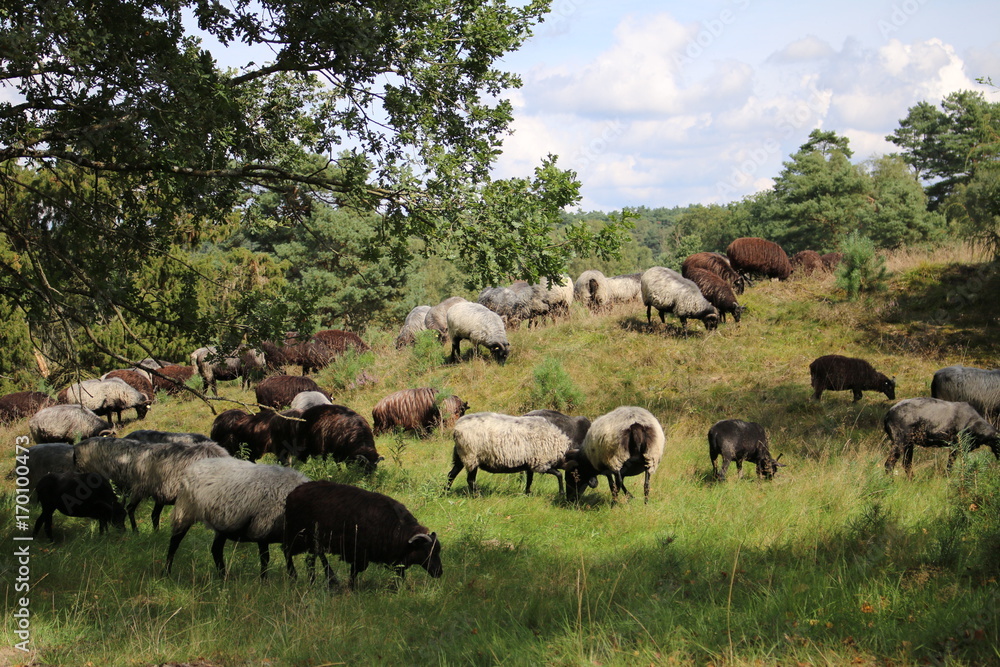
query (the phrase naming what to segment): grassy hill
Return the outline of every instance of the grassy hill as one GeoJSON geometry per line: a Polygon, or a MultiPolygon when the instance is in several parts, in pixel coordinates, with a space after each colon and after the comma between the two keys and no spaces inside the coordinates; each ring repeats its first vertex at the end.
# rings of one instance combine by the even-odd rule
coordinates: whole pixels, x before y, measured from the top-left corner
{"type": "MultiPolygon", "coordinates": [[[[197,526],[181,545],[172,576],[162,574],[170,527],[153,534],[145,505],[139,533],[97,535],[96,524],[56,516],[57,543],[34,541],[31,563],[32,657],[39,664],[147,665],[168,662],[219,665],[419,664],[604,665],[693,664],[996,664],[999,659],[1000,480],[992,454],[983,449],[961,458],[950,475],[945,472],[946,451],[918,450],[912,479],[882,472],[887,449],[880,422],[891,401],[873,392],[853,404],[849,392],[827,392],[819,403],[810,400],[808,363],[824,353],[860,356],[897,381],[897,399],[927,395],[934,370],[955,363],[994,368],[997,354],[998,274],[960,249],[932,254],[902,254],[890,259],[894,274],[888,291],[855,303],[844,302],[829,276],[755,285],[740,300],[748,307],[742,323],[708,333],[695,321],[685,336],[675,323],[648,325],[640,304],[597,317],[578,309],[559,324],[511,332],[512,355],[505,367],[479,358],[445,366],[446,349],[434,344],[395,351],[394,330],[367,333],[376,353],[365,369],[378,383],[343,390],[363,363],[327,368],[316,379],[340,402],[368,416],[379,398],[402,387],[435,386],[458,394],[476,411],[520,412],[548,406],[553,366],[560,367],[583,399],[566,412],[593,417],[625,404],[651,409],[664,426],[668,442],[646,506],[638,477],[626,481],[639,497],[612,506],[605,481],[576,507],[560,502],[551,476],[536,478],[532,497],[522,496],[522,476],[479,474],[480,497],[468,494],[461,474],[450,493],[442,492],[452,456],[449,432],[421,439],[383,435],[377,445],[386,459],[373,480],[319,461],[302,466],[307,475],[361,484],[400,500],[443,541],[444,577],[434,580],[415,567],[397,590],[391,573],[375,566],[360,576],[359,591],[329,593],[318,583],[285,578],[278,547],[273,547],[271,578],[258,582],[256,549],[249,545],[228,547],[229,580],[217,578],[209,556],[210,532],[197,526]],[[713,482],[705,437],[710,425],[726,417],[762,422],[785,466],[772,482],[759,482],[750,463],[742,479],[713,482]]],[[[165,397],[136,428],[209,432],[213,416],[204,402],[165,397]]],[[[6,467],[25,422],[0,431],[6,467]]],[[[3,500],[4,534],[13,534],[13,499],[3,500]]],[[[6,610],[16,598],[9,569],[3,581],[6,610]]],[[[250,403],[253,394],[229,385],[223,396],[250,403]]],[[[8,650],[0,659],[23,663],[24,655],[8,650]]],[[[13,620],[6,612],[3,627],[12,638],[13,620]]]]}

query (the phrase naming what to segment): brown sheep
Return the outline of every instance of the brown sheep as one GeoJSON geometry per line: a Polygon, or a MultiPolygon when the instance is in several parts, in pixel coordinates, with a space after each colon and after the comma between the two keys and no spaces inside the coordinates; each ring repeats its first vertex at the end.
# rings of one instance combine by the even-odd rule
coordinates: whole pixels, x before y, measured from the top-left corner
{"type": "Polygon", "coordinates": [[[814,389],[813,399],[819,400],[824,390],[839,391],[852,390],[855,402],[861,399],[863,390],[883,392],[891,401],[895,399],[895,381],[878,372],[866,360],[838,355],[825,355],[814,360],[810,365],[811,384],[814,389]]]}
{"type": "Polygon", "coordinates": [[[0,397],[0,424],[7,424],[20,419],[32,416],[43,408],[56,405],[56,401],[43,392],[26,391],[13,393],[0,397]]]}
{"type": "Polygon", "coordinates": [[[760,275],[781,280],[787,279],[791,273],[792,268],[786,253],[777,243],[754,237],[743,237],[735,240],[727,247],[726,254],[733,268],[739,272],[760,275]]]}
{"type": "Polygon", "coordinates": [[[722,321],[726,322],[726,313],[732,313],[735,322],[740,322],[743,307],[738,304],[732,288],[728,282],[718,275],[708,270],[697,268],[690,268],[686,277],[697,285],[705,298],[718,309],[722,321]]]}
{"type": "Polygon", "coordinates": [[[817,252],[812,250],[804,250],[797,253],[791,258],[790,262],[793,268],[793,272],[799,275],[811,275],[815,272],[823,272],[827,270],[821,255],[817,252]]]}
{"type": "Polygon", "coordinates": [[[843,260],[843,253],[839,252],[831,252],[821,256],[821,258],[827,271],[834,271],[843,260]]]}
{"type": "Polygon", "coordinates": [[[196,370],[193,366],[171,364],[154,370],[160,375],[151,373],[152,383],[155,391],[164,391],[169,394],[173,395],[179,393],[184,390],[180,387],[193,377],[196,370]]]}
{"type": "Polygon", "coordinates": [[[301,416],[302,422],[299,426],[299,438],[295,444],[293,453],[303,462],[310,456],[332,457],[335,461],[342,462],[360,463],[367,471],[374,472],[377,464],[381,459],[376,450],[372,429],[364,417],[344,406],[334,405],[318,405],[304,411],[301,416]]]}
{"type": "Polygon", "coordinates": [[[278,409],[289,406],[296,395],[301,392],[308,391],[317,391],[330,398],[329,394],[321,389],[317,383],[310,378],[302,376],[276,375],[268,378],[259,383],[255,389],[256,400],[259,405],[278,409]]]}
{"type": "Polygon", "coordinates": [[[465,414],[469,405],[456,396],[445,395],[432,388],[425,387],[398,391],[381,399],[373,409],[373,433],[377,435],[396,429],[416,432],[422,436],[435,428],[444,425],[453,425],[455,420],[465,414]]]}
{"type": "Polygon", "coordinates": [[[732,287],[736,294],[743,294],[745,287],[745,280],[738,272],[733,269],[728,260],[722,254],[711,252],[700,252],[689,256],[682,264],[681,275],[690,280],[689,270],[696,268],[708,270],[723,278],[732,287]]]}

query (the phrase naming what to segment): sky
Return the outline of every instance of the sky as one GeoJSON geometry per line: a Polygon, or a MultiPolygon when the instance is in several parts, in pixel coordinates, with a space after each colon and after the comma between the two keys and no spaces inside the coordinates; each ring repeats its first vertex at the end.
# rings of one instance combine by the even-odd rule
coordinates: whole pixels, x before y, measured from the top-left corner
{"type": "Polygon", "coordinates": [[[511,93],[515,120],[493,174],[498,177],[527,176],[549,152],[559,156],[559,167],[576,170],[583,187],[579,209],[609,211],[638,206],[667,207],[730,202],[770,187],[786,162],[816,127],[848,137],[856,162],[897,150],[886,140],[914,104],[924,100],[937,105],[950,92],[981,89],[990,101],[1000,102],[999,90],[978,84],[975,79],[989,76],[1000,86],[1000,6],[989,1],[929,0],[798,2],[783,0],[732,0],[705,2],[554,0],[552,11],[520,50],[506,57],[501,66],[522,76],[523,87],[511,93]]]}

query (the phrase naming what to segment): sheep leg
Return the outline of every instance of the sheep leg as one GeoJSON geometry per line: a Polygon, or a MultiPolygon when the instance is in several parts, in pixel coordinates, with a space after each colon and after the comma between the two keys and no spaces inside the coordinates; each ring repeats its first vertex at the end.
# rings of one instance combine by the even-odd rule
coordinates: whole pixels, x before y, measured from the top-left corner
{"type": "Polygon", "coordinates": [[[177,530],[176,528],[171,536],[165,566],[166,573],[170,573],[174,556],[180,544],[190,527],[190,526],[177,530]]]}
{"type": "Polygon", "coordinates": [[[652,307],[651,305],[647,305],[647,312],[646,310],[647,316],[647,324],[651,324],[651,313],[652,307]]]}
{"type": "Polygon", "coordinates": [[[449,360],[450,363],[456,363],[460,358],[460,339],[457,338],[452,341],[452,351],[449,360]]]}
{"type": "Polygon", "coordinates": [[[852,389],[853,395],[853,402],[855,402],[859,401],[862,397],[862,391],[858,389],[852,389]]]}
{"type": "Polygon", "coordinates": [[[269,544],[265,541],[261,541],[257,543],[259,552],[261,570],[260,571],[260,579],[264,581],[267,577],[267,574],[270,558],[269,544]]]}
{"type": "Polygon", "coordinates": [[[50,541],[54,541],[52,535],[52,525],[55,508],[43,508],[43,510],[36,521],[33,531],[33,535],[37,535],[40,527],[44,524],[46,535],[50,541]]]}
{"type": "Polygon", "coordinates": [[[143,498],[140,497],[130,502],[126,509],[127,513],[133,532],[138,532],[137,524],[135,517],[135,511],[137,507],[143,498]]]}
{"type": "Polygon", "coordinates": [[[474,494],[478,494],[478,488],[476,483],[476,479],[478,471],[478,468],[471,468],[467,473],[467,485],[470,492],[474,494]]]}
{"type": "Polygon", "coordinates": [[[151,515],[151,519],[152,525],[154,530],[158,530],[160,517],[164,507],[164,503],[155,501],[153,510],[151,515]]]}
{"type": "Polygon", "coordinates": [[[615,473],[617,484],[626,497],[630,498],[632,494],[626,489],[624,482],[624,477],[620,471],[615,473]]]}
{"type": "Polygon", "coordinates": [[[914,448],[912,444],[905,447],[903,451],[903,463],[904,469],[908,477],[912,479],[912,460],[914,448]]]}
{"type": "Polygon", "coordinates": [[[812,398],[817,401],[819,401],[824,388],[821,386],[814,385],[814,392],[812,398]]]}
{"type": "Polygon", "coordinates": [[[525,494],[530,496],[530,490],[533,479],[533,470],[526,470],[526,481],[525,494]]]}
{"type": "Polygon", "coordinates": [[[609,485],[609,487],[612,498],[612,503],[617,502],[618,492],[618,487],[616,481],[615,475],[613,473],[609,473],[606,475],[609,485]]]}
{"type": "Polygon", "coordinates": [[[650,485],[650,477],[651,477],[650,473],[647,469],[645,472],[644,487],[644,503],[648,504],[649,493],[650,485]]]}
{"type": "Polygon", "coordinates": [[[738,459],[735,462],[738,473],[738,479],[742,479],[743,477],[742,465],[742,461],[738,459]]]}
{"type": "Polygon", "coordinates": [[[946,471],[950,472],[955,461],[960,451],[959,447],[955,447],[950,452],[946,468],[946,471]]]}
{"type": "Polygon", "coordinates": [[[888,457],[885,462],[884,467],[887,474],[892,471],[901,454],[901,448],[893,446],[888,457]]]}
{"type": "Polygon", "coordinates": [[[326,557],[325,553],[320,552],[318,556],[324,568],[327,579],[327,586],[328,590],[332,590],[339,583],[331,565],[326,557]]]}
{"type": "Polygon", "coordinates": [[[226,538],[224,534],[217,531],[211,546],[211,553],[218,572],[224,578],[226,575],[225,562],[224,564],[223,554],[226,538]]]}
{"type": "Polygon", "coordinates": [[[289,577],[294,580],[297,579],[297,572],[294,564],[294,560],[291,551],[290,545],[286,545],[282,544],[282,549],[285,559],[286,567],[286,571],[289,577]]]}
{"type": "Polygon", "coordinates": [[[558,484],[558,491],[561,496],[564,495],[564,491],[563,476],[561,471],[557,469],[553,469],[548,471],[547,470],[547,474],[552,474],[557,478],[558,484]]]}
{"type": "Polygon", "coordinates": [[[448,480],[446,484],[445,491],[450,490],[454,480],[463,468],[464,466],[460,460],[456,460],[451,470],[448,475],[448,480]]]}

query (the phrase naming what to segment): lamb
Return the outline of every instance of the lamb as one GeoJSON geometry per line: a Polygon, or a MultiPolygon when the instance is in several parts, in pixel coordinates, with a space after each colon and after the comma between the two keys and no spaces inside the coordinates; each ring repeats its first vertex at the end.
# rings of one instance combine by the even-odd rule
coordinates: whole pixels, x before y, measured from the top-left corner
{"type": "Polygon", "coordinates": [[[110,422],[115,414],[120,425],[122,421],[122,412],[131,409],[136,411],[137,419],[144,419],[148,411],[151,399],[119,378],[110,378],[105,380],[87,380],[72,385],[66,389],[66,401],[70,404],[79,404],[93,411],[95,415],[102,416],[107,415],[110,422]]]}
{"type": "Polygon", "coordinates": [[[990,370],[958,365],[944,368],[935,372],[931,384],[931,397],[949,401],[967,402],[983,417],[995,424],[1000,416],[1000,370],[990,370]]]}
{"type": "Polygon", "coordinates": [[[698,319],[703,322],[707,330],[713,330],[718,326],[719,312],[701,293],[697,285],[674,271],[663,267],[654,267],[644,272],[641,278],[641,291],[643,302],[647,309],[647,321],[651,321],[651,311],[655,307],[659,313],[661,323],[665,323],[665,313],[671,312],[678,316],[684,330],[688,318],[698,319]]]}
{"type": "Polygon", "coordinates": [[[742,478],[742,465],[745,460],[755,464],[758,477],[771,480],[779,467],[778,459],[772,458],[769,451],[767,434],[760,424],[737,419],[728,419],[716,422],[708,432],[709,453],[712,464],[714,476],[720,481],[726,479],[726,472],[731,461],[735,461],[739,477],[742,478]],[[716,460],[719,456],[723,457],[721,470],[717,467],[716,460]]]}
{"type": "Polygon", "coordinates": [[[432,308],[428,305],[421,305],[413,308],[406,317],[398,335],[395,341],[395,348],[398,349],[414,344],[416,340],[416,336],[419,332],[428,329],[425,322],[427,314],[432,308]]]}
{"type": "Polygon", "coordinates": [[[732,314],[735,322],[739,323],[744,308],[738,302],[730,284],[718,275],[708,270],[691,267],[685,277],[696,284],[704,297],[719,311],[721,319],[725,323],[727,313],[732,314]]]}
{"type": "Polygon", "coordinates": [[[602,474],[607,477],[613,501],[617,500],[618,488],[630,495],[624,485],[624,477],[645,473],[644,498],[648,504],[650,478],[657,468],[662,455],[665,439],[662,427],[655,417],[645,408],[630,406],[623,406],[595,419],[592,423],[580,449],[569,452],[565,466],[567,477],[567,499],[576,503],[581,492],[587,487],[596,488],[596,477],[602,474]]]}
{"type": "Polygon", "coordinates": [[[0,398],[0,423],[5,425],[21,419],[32,416],[43,408],[55,405],[56,401],[43,392],[25,391],[8,394],[0,398]]]}
{"type": "Polygon", "coordinates": [[[283,541],[286,499],[293,489],[310,480],[295,469],[274,465],[262,465],[231,458],[213,458],[193,462],[184,470],[180,483],[180,489],[171,519],[172,531],[166,559],[166,572],[170,572],[177,549],[191,526],[200,521],[216,533],[210,550],[218,572],[225,577],[226,571],[223,555],[226,540],[257,543],[260,557],[260,578],[265,579],[270,558],[269,544],[283,541]]]}
{"type": "Polygon", "coordinates": [[[626,304],[634,301],[637,302],[641,299],[641,273],[633,273],[633,274],[614,276],[607,279],[607,298],[606,305],[611,306],[617,304],[626,304]]]}
{"type": "Polygon", "coordinates": [[[583,441],[590,426],[590,420],[586,417],[582,416],[572,417],[557,411],[548,409],[538,409],[526,413],[522,416],[531,416],[542,417],[558,428],[570,439],[571,445],[571,449],[579,449],[582,445],[583,441]]]}
{"type": "Polygon", "coordinates": [[[853,394],[853,401],[856,402],[861,399],[863,390],[883,392],[890,400],[895,400],[895,381],[878,372],[866,360],[838,355],[825,355],[814,360],[810,365],[811,384],[814,390],[813,399],[819,401],[823,390],[840,391],[852,390],[853,394]]]}
{"type": "Polygon", "coordinates": [[[256,402],[262,406],[279,409],[290,405],[295,396],[301,392],[309,391],[322,393],[328,400],[330,395],[323,391],[315,381],[310,378],[302,376],[277,375],[265,378],[255,389],[256,402]]]}
{"type": "Polygon", "coordinates": [[[817,272],[823,272],[827,270],[821,255],[817,252],[812,250],[804,250],[795,254],[790,260],[793,273],[807,276],[817,272]]]}
{"type": "MultiPolygon", "coordinates": [[[[945,447],[958,445],[960,434],[965,433],[971,442],[970,451],[984,445],[989,447],[996,458],[1000,461],[1000,433],[990,424],[968,403],[946,401],[934,398],[920,397],[900,401],[890,408],[883,421],[883,427],[892,444],[890,454],[885,463],[886,472],[890,473],[901,455],[907,476],[912,476],[911,466],[914,446],[935,447],[945,447]]],[[[950,469],[960,449],[955,447],[949,457],[946,469],[950,469]]]]}
{"type": "Polygon", "coordinates": [[[609,290],[608,281],[604,274],[597,270],[587,270],[580,274],[574,285],[574,299],[582,303],[592,312],[598,312],[606,308],[609,298],[609,290]]]}
{"type": "Polygon", "coordinates": [[[102,419],[89,409],[76,404],[50,406],[41,410],[34,415],[29,422],[29,431],[33,440],[37,443],[72,443],[84,438],[113,435],[113,425],[102,419]]]}
{"type": "Polygon", "coordinates": [[[66,516],[90,518],[99,520],[99,531],[102,535],[107,529],[109,523],[119,529],[124,530],[125,509],[107,480],[96,474],[67,472],[63,473],[49,473],[40,479],[37,486],[37,494],[42,510],[34,525],[33,534],[37,534],[44,524],[46,536],[54,541],[52,531],[54,513],[58,510],[66,516]]]}
{"type": "Polygon", "coordinates": [[[146,401],[152,403],[155,399],[155,389],[153,384],[146,374],[133,370],[113,370],[101,376],[100,380],[106,380],[110,378],[118,378],[144,395],[146,401]]]}
{"type": "Polygon", "coordinates": [[[333,404],[329,396],[326,392],[320,391],[302,391],[295,395],[291,401],[290,408],[296,410],[303,411],[316,405],[328,405],[333,404]]]}
{"type": "Polygon", "coordinates": [[[458,304],[468,302],[463,297],[453,296],[432,307],[428,312],[425,318],[425,325],[427,329],[437,331],[440,339],[446,342],[448,336],[447,313],[452,307],[458,304]]]}
{"type": "Polygon", "coordinates": [[[285,507],[285,522],[282,546],[289,575],[296,577],[293,556],[308,550],[310,554],[309,569],[313,569],[316,556],[322,561],[330,589],[337,581],[325,555],[330,552],[350,564],[349,587],[355,589],[357,575],[365,570],[370,563],[380,563],[392,568],[401,579],[410,565],[421,565],[434,579],[442,576],[441,545],[436,535],[418,522],[402,504],[387,496],[352,486],[328,481],[312,481],[298,486],[288,494],[285,507]]]}
{"type": "Polygon", "coordinates": [[[372,410],[374,435],[378,435],[395,430],[412,431],[424,436],[436,427],[454,424],[455,420],[463,416],[468,411],[468,405],[456,396],[446,394],[429,387],[400,390],[381,399],[372,410]]]}
{"type": "Polygon", "coordinates": [[[762,275],[769,278],[784,280],[788,278],[793,270],[786,253],[777,243],[754,237],[743,237],[735,240],[727,247],[726,254],[735,270],[752,275],[762,275]]]}
{"type": "Polygon", "coordinates": [[[562,431],[545,418],[536,416],[513,416],[489,412],[481,412],[463,416],[456,423],[453,432],[454,445],[453,464],[445,489],[450,489],[455,478],[463,468],[467,471],[468,490],[477,493],[476,476],[480,469],[493,473],[526,472],[525,494],[530,494],[534,472],[554,475],[558,479],[559,493],[563,495],[563,482],[560,468],[572,443],[562,431]]]}
{"type": "Polygon", "coordinates": [[[477,355],[480,344],[489,349],[494,359],[502,365],[507,361],[510,348],[506,335],[504,324],[500,316],[479,303],[464,302],[455,305],[448,310],[447,317],[448,335],[451,340],[452,350],[450,360],[453,364],[460,359],[460,344],[463,339],[469,340],[472,344],[473,353],[477,355]]]}
{"type": "Polygon", "coordinates": [[[209,346],[200,348],[191,353],[192,366],[196,367],[203,380],[205,393],[211,390],[214,395],[218,396],[217,382],[241,379],[241,385],[242,389],[248,389],[251,382],[265,372],[267,365],[265,357],[262,352],[241,346],[231,355],[222,356],[216,346],[209,346]]]}
{"type": "Polygon", "coordinates": [[[683,277],[690,279],[689,270],[696,268],[707,270],[719,276],[729,284],[737,295],[743,294],[746,284],[745,278],[732,268],[727,258],[718,253],[710,252],[700,252],[689,256],[682,262],[681,273],[683,277]]]}
{"type": "Polygon", "coordinates": [[[338,462],[360,463],[367,472],[374,472],[377,465],[382,459],[375,448],[374,435],[370,426],[364,417],[344,406],[336,405],[319,405],[305,410],[301,415],[301,422],[296,430],[297,436],[293,441],[293,453],[304,462],[309,456],[319,456],[325,459],[328,455],[338,462]]]}

